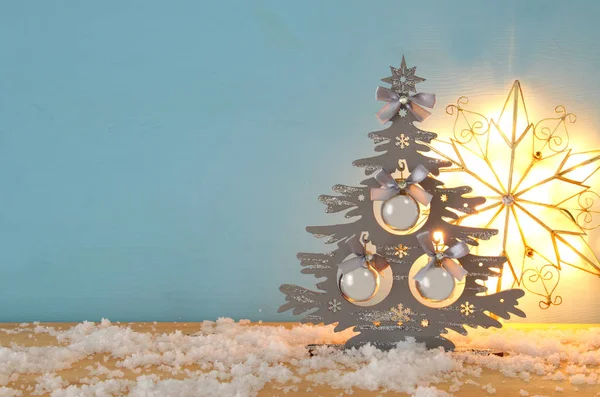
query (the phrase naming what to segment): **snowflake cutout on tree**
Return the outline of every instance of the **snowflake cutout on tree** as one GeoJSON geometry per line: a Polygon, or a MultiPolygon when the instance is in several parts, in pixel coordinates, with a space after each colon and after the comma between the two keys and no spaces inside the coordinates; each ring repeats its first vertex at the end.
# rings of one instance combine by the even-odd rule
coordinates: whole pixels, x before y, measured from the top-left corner
{"type": "Polygon", "coordinates": [[[400,244],[394,247],[394,255],[400,257],[398,258],[402,258],[408,255],[408,247],[401,244],[400,244]]]}
{"type": "Polygon", "coordinates": [[[467,300],[465,303],[461,304],[461,313],[467,316],[471,315],[474,311],[474,305],[469,303],[467,300]]]}
{"type": "Polygon", "coordinates": [[[338,312],[336,311],[341,311],[341,302],[340,302],[335,299],[333,299],[333,300],[329,302],[329,307],[328,309],[334,313],[338,312]]]}
{"type": "Polygon", "coordinates": [[[410,321],[410,317],[412,314],[412,312],[410,308],[404,308],[403,304],[398,304],[397,306],[390,309],[390,311],[392,314],[391,319],[401,325],[402,323],[410,321]]]}
{"type": "Polygon", "coordinates": [[[425,81],[425,79],[415,75],[416,71],[416,67],[408,68],[405,59],[403,55],[400,68],[390,67],[392,74],[392,76],[382,79],[382,81],[388,83],[392,85],[391,89],[399,93],[416,92],[415,86],[419,83],[425,81]]]}
{"type": "Polygon", "coordinates": [[[404,134],[400,134],[402,135],[398,136],[395,138],[397,142],[395,142],[395,145],[401,149],[405,149],[404,148],[409,146],[409,137],[408,137],[404,134]]]}
{"type": "Polygon", "coordinates": [[[440,199],[442,202],[446,202],[448,200],[448,196],[446,194],[442,194],[440,198],[440,199]]]}
{"type": "Polygon", "coordinates": [[[357,197],[360,202],[363,202],[365,199],[365,195],[361,194],[359,195],[357,196],[359,197],[357,197]]]}

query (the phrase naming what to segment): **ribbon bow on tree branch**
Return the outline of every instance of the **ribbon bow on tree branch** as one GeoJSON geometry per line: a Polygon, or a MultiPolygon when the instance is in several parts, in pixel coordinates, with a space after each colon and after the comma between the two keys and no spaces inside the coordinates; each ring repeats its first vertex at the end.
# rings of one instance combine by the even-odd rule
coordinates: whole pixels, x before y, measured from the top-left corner
{"type": "Polygon", "coordinates": [[[389,265],[385,258],[377,254],[373,254],[367,251],[356,235],[353,235],[347,242],[347,243],[351,250],[356,256],[356,257],[347,260],[338,265],[339,269],[341,270],[342,274],[346,274],[362,267],[371,267],[380,273],[389,266],[389,265]]]}
{"type": "Polygon", "coordinates": [[[428,169],[424,166],[419,164],[408,177],[397,182],[388,172],[382,169],[375,174],[374,178],[381,184],[382,188],[371,188],[371,200],[376,201],[380,200],[385,201],[397,195],[402,191],[410,196],[425,206],[431,202],[433,195],[416,185],[426,179],[429,173],[428,169]]]}
{"type": "Polygon", "coordinates": [[[418,121],[424,121],[431,113],[420,106],[433,108],[436,102],[435,95],[427,93],[419,93],[414,95],[400,94],[390,89],[384,87],[378,86],[376,92],[376,99],[379,101],[383,101],[388,102],[377,114],[378,119],[383,123],[384,123],[390,120],[402,109],[406,109],[412,113],[418,121]]]}
{"type": "Polygon", "coordinates": [[[468,272],[458,263],[452,259],[461,258],[469,254],[469,249],[467,244],[461,241],[441,252],[436,252],[434,245],[432,241],[430,232],[426,231],[417,235],[417,239],[421,247],[430,258],[430,259],[426,266],[419,270],[413,279],[418,282],[422,282],[428,271],[438,263],[440,263],[443,268],[457,280],[461,281],[468,272]]]}

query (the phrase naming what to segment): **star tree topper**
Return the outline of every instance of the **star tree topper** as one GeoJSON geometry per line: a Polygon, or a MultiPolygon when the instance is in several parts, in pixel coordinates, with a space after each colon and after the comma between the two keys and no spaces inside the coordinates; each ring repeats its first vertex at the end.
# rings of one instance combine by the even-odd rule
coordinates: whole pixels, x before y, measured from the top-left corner
{"type": "Polygon", "coordinates": [[[425,79],[415,75],[416,71],[416,66],[414,67],[408,68],[406,64],[405,58],[403,55],[400,68],[390,67],[393,76],[381,79],[381,81],[391,84],[391,89],[399,93],[416,92],[416,84],[426,81],[425,79]]]}

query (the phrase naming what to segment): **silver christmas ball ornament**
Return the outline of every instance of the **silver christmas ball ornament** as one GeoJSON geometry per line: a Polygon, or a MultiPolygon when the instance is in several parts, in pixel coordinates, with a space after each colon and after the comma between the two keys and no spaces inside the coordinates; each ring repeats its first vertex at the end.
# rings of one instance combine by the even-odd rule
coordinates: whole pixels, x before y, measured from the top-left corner
{"type": "Polygon", "coordinates": [[[339,284],[339,288],[345,298],[351,302],[364,302],[369,300],[377,293],[379,285],[379,274],[373,269],[369,267],[362,267],[351,272],[345,274],[340,277],[339,284]]]}
{"type": "Polygon", "coordinates": [[[417,222],[420,214],[420,209],[418,203],[411,196],[404,194],[400,194],[389,199],[384,202],[381,209],[382,218],[385,224],[391,228],[394,229],[403,231],[411,229],[417,222]]]}
{"type": "Polygon", "coordinates": [[[434,301],[442,301],[452,297],[455,287],[455,280],[446,270],[441,267],[434,267],[428,271],[421,282],[416,282],[418,290],[422,297],[434,301]]]}

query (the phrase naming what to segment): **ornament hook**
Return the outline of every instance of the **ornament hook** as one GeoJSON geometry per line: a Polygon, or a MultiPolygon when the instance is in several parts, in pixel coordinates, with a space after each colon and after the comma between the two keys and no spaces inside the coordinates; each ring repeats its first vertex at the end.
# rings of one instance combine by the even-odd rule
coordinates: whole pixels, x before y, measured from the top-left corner
{"type": "Polygon", "coordinates": [[[406,168],[406,164],[403,162],[399,162],[399,170],[401,175],[401,179],[405,179],[404,178],[403,174],[406,168]]]}
{"type": "Polygon", "coordinates": [[[361,239],[363,243],[364,246],[366,247],[366,246],[369,242],[370,241],[368,237],[368,232],[366,232],[362,234],[361,239]]]}

